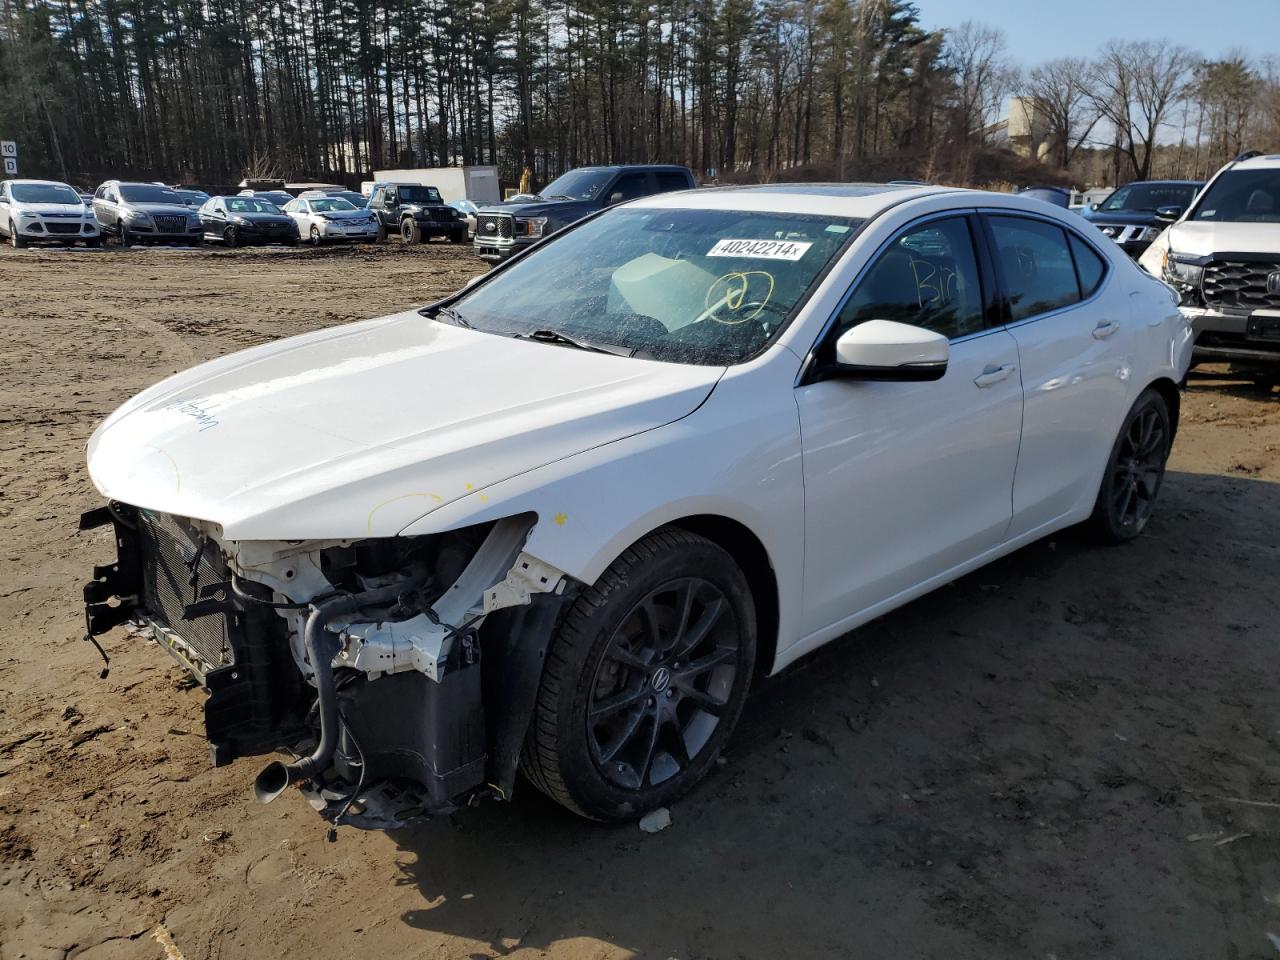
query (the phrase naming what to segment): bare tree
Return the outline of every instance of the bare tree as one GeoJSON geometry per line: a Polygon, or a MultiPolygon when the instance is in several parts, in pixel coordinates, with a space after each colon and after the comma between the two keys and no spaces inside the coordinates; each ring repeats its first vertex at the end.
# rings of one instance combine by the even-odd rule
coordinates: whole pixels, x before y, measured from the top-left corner
{"type": "Polygon", "coordinates": [[[1032,68],[1019,86],[1020,95],[1029,99],[1047,126],[1048,141],[1055,161],[1062,168],[1068,167],[1076,153],[1088,139],[1103,115],[1089,95],[1093,82],[1093,67],[1086,60],[1078,58],[1059,58],[1032,68]]]}
{"type": "Polygon", "coordinates": [[[1016,83],[1017,77],[1005,54],[1006,42],[1004,33],[998,29],[967,20],[948,34],[948,65],[952,71],[955,88],[955,121],[958,138],[968,142],[982,139],[984,131],[1000,112],[1005,98],[1016,83]]]}
{"type": "Polygon", "coordinates": [[[1112,41],[1105,46],[1096,68],[1094,84],[1090,96],[1093,105],[1112,126],[1116,153],[1127,160],[1134,178],[1145,179],[1150,177],[1155,147],[1161,128],[1167,123],[1173,107],[1187,92],[1190,73],[1198,58],[1186,49],[1166,42],[1128,42],[1112,41]]]}

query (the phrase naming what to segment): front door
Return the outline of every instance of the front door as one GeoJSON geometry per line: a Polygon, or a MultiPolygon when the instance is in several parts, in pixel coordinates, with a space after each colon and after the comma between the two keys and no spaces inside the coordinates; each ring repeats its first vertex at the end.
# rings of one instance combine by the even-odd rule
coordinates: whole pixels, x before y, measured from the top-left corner
{"type": "Polygon", "coordinates": [[[1023,400],[1016,341],[1005,329],[991,326],[997,317],[984,290],[975,250],[976,220],[959,214],[907,228],[882,250],[856,285],[817,354],[820,362],[839,335],[857,323],[878,318],[913,324],[946,334],[951,342],[947,373],[936,382],[902,383],[831,379],[802,385],[796,390],[802,435],[805,503],[804,635],[815,633],[878,607],[999,545],[1011,522],[1012,485],[1018,454],[1023,400]]]}

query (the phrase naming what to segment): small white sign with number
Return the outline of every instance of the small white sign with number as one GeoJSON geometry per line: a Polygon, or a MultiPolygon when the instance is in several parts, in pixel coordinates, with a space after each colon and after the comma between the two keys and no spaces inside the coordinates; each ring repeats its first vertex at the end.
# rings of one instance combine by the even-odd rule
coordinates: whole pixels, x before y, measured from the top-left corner
{"type": "Polygon", "coordinates": [[[18,171],[17,158],[5,156],[3,160],[4,166],[4,173],[10,175],[16,175],[18,171]]]}
{"type": "Polygon", "coordinates": [[[0,156],[7,158],[13,157],[16,158],[17,154],[17,146],[15,141],[0,141],[0,156]]]}

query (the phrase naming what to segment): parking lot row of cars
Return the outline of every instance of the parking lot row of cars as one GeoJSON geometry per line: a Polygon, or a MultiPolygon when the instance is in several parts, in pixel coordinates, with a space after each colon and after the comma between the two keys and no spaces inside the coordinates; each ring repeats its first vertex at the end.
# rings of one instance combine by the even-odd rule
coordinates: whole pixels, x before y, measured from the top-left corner
{"type": "Polygon", "coordinates": [[[40,180],[9,180],[0,182],[0,235],[16,248],[40,242],[95,247],[111,236],[125,246],[146,243],[199,245],[207,241],[233,246],[250,243],[321,244],[338,241],[383,242],[394,232],[407,242],[420,242],[439,236],[458,244],[469,240],[467,211],[446,203],[434,187],[412,184],[377,184],[371,198],[348,190],[310,190],[295,196],[283,190],[244,190],[233,196],[212,196],[202,191],[151,183],[111,180],[102,184],[93,195],[82,194],[66,183],[40,180]]]}

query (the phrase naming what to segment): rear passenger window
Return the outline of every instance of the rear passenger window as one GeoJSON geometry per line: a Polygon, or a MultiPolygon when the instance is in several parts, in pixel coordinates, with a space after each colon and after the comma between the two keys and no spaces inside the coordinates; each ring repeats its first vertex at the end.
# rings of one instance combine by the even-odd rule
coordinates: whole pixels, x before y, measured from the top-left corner
{"type": "Polygon", "coordinates": [[[1075,304],[1082,298],[1065,231],[1060,227],[1042,221],[992,215],[990,223],[1010,302],[1014,322],[1075,304]]]}
{"type": "Polygon", "coordinates": [[[614,185],[611,194],[612,202],[623,202],[641,197],[648,194],[648,175],[643,173],[624,174],[614,185]]]}
{"type": "Polygon", "coordinates": [[[980,331],[985,327],[979,274],[968,223],[962,216],[933,222],[907,231],[892,242],[863,276],[838,318],[833,340],[852,327],[869,319],[884,319],[923,327],[953,339],[980,331]]]}
{"type": "Polygon", "coordinates": [[[1107,268],[1102,258],[1086,243],[1073,234],[1068,233],[1069,241],[1077,272],[1082,298],[1088,298],[1099,288],[1107,268]]]}
{"type": "Polygon", "coordinates": [[[689,184],[686,177],[680,173],[672,172],[658,172],[656,176],[658,192],[668,192],[689,189],[689,184]]]}

